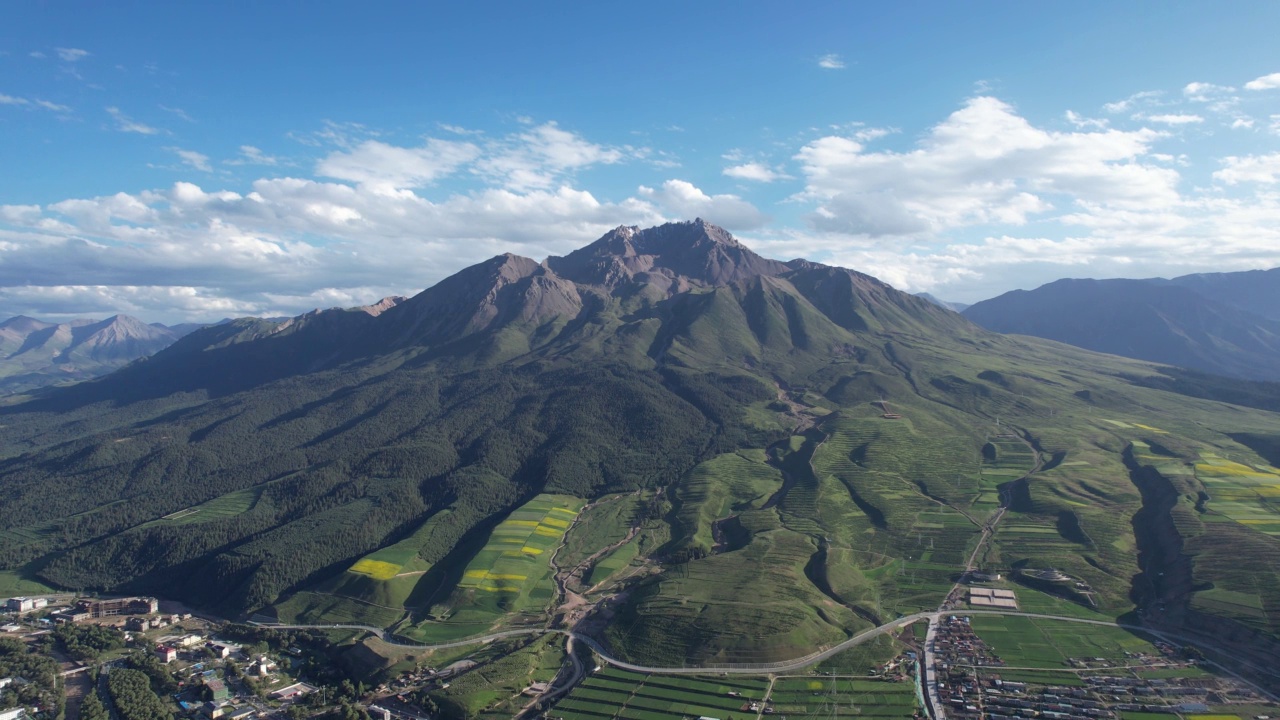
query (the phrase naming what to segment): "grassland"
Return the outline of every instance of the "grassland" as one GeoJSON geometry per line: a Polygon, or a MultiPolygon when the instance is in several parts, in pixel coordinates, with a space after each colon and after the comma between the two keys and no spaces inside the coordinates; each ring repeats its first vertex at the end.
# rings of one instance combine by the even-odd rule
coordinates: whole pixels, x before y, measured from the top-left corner
{"type": "Polygon", "coordinates": [[[704,678],[685,676],[646,675],[609,667],[594,673],[548,713],[548,717],[561,717],[567,720],[599,720],[603,718],[617,718],[629,720],[682,720],[690,716],[725,717],[747,717],[755,713],[746,709],[750,702],[764,699],[769,684],[764,679],[737,677],[704,678]]]}
{"type": "Polygon", "coordinates": [[[223,495],[207,502],[174,512],[150,524],[158,525],[163,524],[180,526],[214,521],[236,516],[251,511],[262,495],[265,486],[255,486],[223,495]]]}
{"type": "Polygon", "coordinates": [[[0,571],[0,598],[4,598],[27,595],[42,594],[55,592],[54,589],[38,581],[24,577],[21,572],[13,571],[0,571]]]}

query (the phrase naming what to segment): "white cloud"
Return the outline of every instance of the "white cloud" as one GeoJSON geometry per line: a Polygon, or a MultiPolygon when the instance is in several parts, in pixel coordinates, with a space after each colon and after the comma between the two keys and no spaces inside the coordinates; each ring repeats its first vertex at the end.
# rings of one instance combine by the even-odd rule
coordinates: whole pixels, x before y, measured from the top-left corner
{"type": "Polygon", "coordinates": [[[1238,117],[1233,120],[1231,127],[1233,129],[1250,129],[1254,127],[1255,122],[1252,118],[1246,117],[1238,117]]]}
{"type": "Polygon", "coordinates": [[[644,198],[653,200],[671,215],[686,219],[699,217],[732,230],[751,230],[762,226],[770,220],[752,204],[735,195],[730,194],[710,195],[686,181],[674,179],[666,181],[657,189],[640,185],[639,194],[644,198]]]}
{"type": "Polygon", "coordinates": [[[1198,115],[1190,114],[1175,113],[1176,114],[1144,115],[1137,115],[1134,119],[1144,119],[1152,122],[1169,125],[1175,125],[1198,124],[1204,122],[1204,118],[1198,115]]]}
{"type": "Polygon", "coordinates": [[[435,202],[408,190],[388,194],[375,187],[289,178],[256,180],[248,194],[209,190],[181,181],[168,190],[69,200],[46,206],[0,206],[0,304],[8,312],[31,307],[14,298],[68,303],[91,297],[150,319],[215,319],[228,314],[294,314],[319,306],[362,304],[390,294],[412,294],[464,266],[508,250],[537,258],[569,252],[621,224],[653,225],[665,219],[652,202],[635,198],[604,203],[588,192],[567,187],[518,193],[499,188],[449,196],[435,202]],[[188,299],[187,305],[175,305],[166,287],[188,299]]]}
{"type": "Polygon", "coordinates": [[[1222,159],[1223,169],[1216,171],[1213,175],[1214,179],[1221,181],[1229,185],[1234,185],[1245,182],[1266,183],[1273,183],[1280,182],[1280,153],[1274,153],[1269,155],[1240,157],[1234,156],[1229,156],[1222,159]]]}
{"type": "Polygon", "coordinates": [[[724,175],[732,178],[767,183],[791,178],[784,173],[780,172],[761,163],[752,162],[729,167],[723,170],[724,175]]]}
{"type": "Polygon", "coordinates": [[[1116,114],[1130,111],[1134,107],[1153,104],[1157,99],[1163,95],[1163,91],[1156,91],[1142,91],[1129,96],[1123,100],[1111,103],[1104,104],[1103,109],[1110,113],[1116,114]]]}
{"type": "Polygon", "coordinates": [[[37,59],[43,59],[47,56],[43,52],[39,51],[33,51],[29,53],[29,57],[37,59]]]}
{"type": "Polygon", "coordinates": [[[1255,91],[1280,88],[1280,72],[1265,75],[1248,82],[1244,86],[1245,89],[1255,91]]]}
{"type": "Polygon", "coordinates": [[[841,57],[837,54],[832,53],[822,56],[818,61],[818,66],[825,69],[841,69],[845,68],[845,64],[841,57]]]}
{"type": "Polygon", "coordinates": [[[483,157],[476,162],[473,172],[509,189],[520,191],[553,187],[567,175],[594,165],[620,163],[629,156],[621,149],[592,143],[579,135],[562,129],[555,122],[548,122],[525,131],[486,144],[483,157]]]}
{"type": "Polygon", "coordinates": [[[1067,110],[1065,114],[1067,121],[1077,128],[1087,128],[1104,129],[1109,126],[1109,121],[1105,119],[1098,119],[1086,118],[1071,110],[1067,110]]]}
{"type": "Polygon", "coordinates": [[[423,146],[415,148],[398,147],[374,140],[365,141],[350,151],[334,152],[319,162],[315,168],[318,175],[375,186],[395,188],[422,187],[454,172],[463,165],[477,158],[481,151],[474,144],[430,139],[423,146]]]}
{"type": "Polygon", "coordinates": [[[195,122],[193,118],[181,108],[169,107],[162,104],[158,104],[159,109],[174,115],[187,122],[191,123],[195,122]]]}
{"type": "Polygon", "coordinates": [[[133,120],[116,107],[108,107],[104,110],[115,120],[117,130],[122,132],[143,134],[144,135],[153,135],[165,133],[162,130],[133,120]]]}
{"type": "Polygon", "coordinates": [[[61,61],[73,63],[78,61],[90,55],[90,52],[77,48],[55,48],[55,51],[61,61]]]}
{"type": "Polygon", "coordinates": [[[1177,200],[1178,173],[1172,169],[1138,162],[1161,134],[1147,129],[1129,132],[1110,129],[1088,132],[1051,132],[1034,127],[1006,104],[992,97],[978,97],[933,128],[912,152],[867,152],[862,144],[850,137],[828,136],[808,143],[796,155],[806,178],[806,190],[795,199],[819,203],[809,222],[818,230],[874,237],[915,234],[990,223],[1020,225],[1054,207],[1053,196],[1117,206],[1162,207],[1177,200]]]}
{"type": "Polygon", "coordinates": [[[183,163],[197,170],[204,172],[212,172],[213,169],[209,162],[209,157],[196,151],[184,149],[176,147],[165,147],[166,150],[173,153],[178,156],[183,163]]]}
{"type": "Polygon", "coordinates": [[[54,112],[65,113],[69,113],[72,109],[68,106],[41,99],[35,100],[35,104],[40,107],[54,112]]]}
{"type": "Polygon", "coordinates": [[[32,100],[25,98],[0,94],[0,105],[7,105],[29,107],[36,107],[58,113],[69,113],[73,110],[68,106],[41,99],[32,100]]]}
{"type": "Polygon", "coordinates": [[[275,166],[280,164],[280,159],[274,156],[266,155],[263,151],[256,147],[248,145],[242,145],[239,149],[239,157],[224,162],[229,165],[252,165],[275,166]]]}
{"type": "Polygon", "coordinates": [[[1223,95],[1235,92],[1236,88],[1228,86],[1222,86],[1210,83],[1200,82],[1192,82],[1183,87],[1183,95],[1190,101],[1203,103],[1216,101],[1223,95]]]}

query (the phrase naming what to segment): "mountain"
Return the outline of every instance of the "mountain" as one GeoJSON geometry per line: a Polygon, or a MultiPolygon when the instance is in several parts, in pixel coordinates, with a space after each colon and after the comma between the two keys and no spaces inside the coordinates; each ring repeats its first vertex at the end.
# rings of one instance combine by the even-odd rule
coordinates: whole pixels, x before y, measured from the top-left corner
{"type": "Polygon", "coordinates": [[[226,614],[308,623],[366,623],[416,641],[456,640],[501,628],[571,624],[623,657],[654,665],[771,661],[798,657],[900,616],[939,607],[969,564],[1015,577],[1021,606],[1062,614],[1134,618],[1201,637],[1261,662],[1276,652],[1280,626],[1280,524],[1269,505],[1239,499],[1280,477],[1280,415],[1223,399],[1266,397],[1259,384],[1172,378],[1157,366],[1029,337],[1001,335],[860,272],[804,261],[761,258],[719,227],[696,221],[612,231],[585,248],[541,262],[505,254],[465,269],[410,298],[363,308],[321,310],[281,321],[246,318],[194,331],[164,350],[109,375],[0,408],[0,572],[59,587],[160,595],[226,614]]]}
{"type": "Polygon", "coordinates": [[[149,325],[127,315],[117,315],[105,320],[78,320],[57,324],[19,315],[0,323],[0,394],[23,392],[44,386],[95,377],[107,373],[139,358],[148,356],[166,347],[196,327],[186,326],[177,331],[158,324],[149,325]]]}
{"type": "Polygon", "coordinates": [[[945,301],[938,298],[927,292],[915,293],[919,297],[923,298],[940,306],[958,312],[962,312],[971,305],[965,303],[945,301]]]}
{"type": "Polygon", "coordinates": [[[1092,350],[1200,370],[1208,373],[1258,380],[1280,380],[1280,322],[1208,298],[1190,287],[1202,281],[1159,283],[1147,280],[1060,280],[1030,291],[1013,291],[965,309],[964,316],[990,330],[1048,338],[1092,350]]]}
{"type": "Polygon", "coordinates": [[[1275,321],[1280,321],[1280,267],[1267,270],[1259,270],[1223,273],[1206,273],[1186,275],[1169,280],[1151,279],[1154,283],[1174,285],[1192,290],[1206,298],[1275,321]]]}

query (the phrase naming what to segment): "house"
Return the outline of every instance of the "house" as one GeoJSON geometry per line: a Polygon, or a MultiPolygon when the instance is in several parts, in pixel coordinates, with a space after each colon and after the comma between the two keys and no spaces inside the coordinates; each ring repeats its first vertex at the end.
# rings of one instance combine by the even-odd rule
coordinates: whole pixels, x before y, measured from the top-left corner
{"type": "Polygon", "coordinates": [[[0,710],[0,720],[25,720],[29,717],[26,713],[26,709],[20,707],[4,710],[0,710]]]}
{"type": "Polygon", "coordinates": [[[233,652],[237,652],[241,649],[239,647],[231,644],[214,641],[211,641],[206,644],[214,653],[216,657],[223,659],[228,658],[233,652]]]}
{"type": "Polygon", "coordinates": [[[225,701],[211,701],[204,703],[200,711],[203,715],[211,720],[215,720],[222,717],[226,714],[227,704],[225,701]]]}
{"type": "Polygon", "coordinates": [[[177,659],[177,651],[174,647],[166,645],[158,645],[155,649],[155,653],[160,661],[167,664],[177,659]]]}
{"type": "Polygon", "coordinates": [[[7,633],[11,633],[20,632],[23,628],[19,625],[10,623],[0,626],[0,631],[7,633]]]}
{"type": "Polygon", "coordinates": [[[251,707],[243,707],[227,713],[223,716],[228,720],[248,720],[256,715],[256,710],[251,707]]]}
{"type": "Polygon", "coordinates": [[[135,616],[127,619],[125,624],[126,630],[136,632],[142,632],[151,628],[151,623],[148,618],[135,616]]]}
{"type": "Polygon", "coordinates": [[[193,634],[182,636],[177,642],[177,644],[185,648],[189,648],[200,644],[204,640],[201,636],[193,634]]]}
{"type": "Polygon", "coordinates": [[[210,678],[205,681],[205,685],[210,692],[211,698],[213,702],[229,700],[230,696],[230,692],[224,681],[216,678],[210,678]]]}

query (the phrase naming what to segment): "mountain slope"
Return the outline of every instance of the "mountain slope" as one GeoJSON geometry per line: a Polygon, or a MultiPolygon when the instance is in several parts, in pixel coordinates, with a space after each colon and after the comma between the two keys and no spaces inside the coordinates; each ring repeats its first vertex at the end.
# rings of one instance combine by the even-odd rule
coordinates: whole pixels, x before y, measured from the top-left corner
{"type": "Polygon", "coordinates": [[[1217,374],[1251,379],[1280,380],[1280,323],[1213,301],[1180,284],[1160,284],[1139,280],[1060,280],[1031,291],[1015,291],[975,304],[963,312],[967,318],[991,330],[1047,338],[1101,352],[1181,366],[1217,374]]]}
{"type": "Polygon", "coordinates": [[[1280,321],[1280,268],[1273,269],[1222,273],[1204,273],[1181,276],[1170,280],[1156,279],[1152,282],[1187,288],[1211,300],[1275,321],[1280,321]]]}
{"type": "Polygon", "coordinates": [[[149,325],[127,315],[117,315],[102,321],[76,320],[61,324],[49,323],[23,316],[14,317],[0,324],[0,395],[29,390],[46,385],[95,377],[111,371],[137,359],[151,355],[175,342],[182,335],[161,325],[149,325]]]}
{"type": "Polygon", "coordinates": [[[698,221],[648,229],[620,228],[582,250],[543,262],[500,255],[382,310],[326,310],[279,322],[245,319],[196,331],[144,362],[0,411],[0,567],[64,587],[161,594],[231,614],[261,613],[304,622],[370,621],[420,641],[472,635],[487,628],[549,623],[565,587],[592,599],[611,594],[611,620],[585,626],[622,656],[663,663],[764,661],[800,656],[871,625],[942,603],[991,517],[1006,517],[980,562],[1004,572],[1053,566],[1090,588],[1094,611],[1075,596],[1020,588],[1042,606],[1114,617],[1138,607],[1164,607],[1161,623],[1243,635],[1264,652],[1279,630],[1280,544],[1267,524],[1251,525],[1216,484],[1232,477],[1272,477],[1264,453],[1280,441],[1280,419],[1275,414],[1140,386],[1157,367],[1041,340],[993,334],[954,313],[857,272],[799,260],[783,263],[759,257],[718,228],[698,221]],[[591,587],[552,583],[561,541],[580,549],[591,587]],[[1256,595],[1260,613],[1243,619],[1211,609],[1211,589],[1256,595]],[[1247,578],[1224,558],[1236,543],[1248,543],[1255,561],[1247,578]],[[1199,501],[1213,519],[1165,502],[1168,490],[1199,501]],[[598,519],[609,503],[631,503],[629,510],[598,519]],[[1178,513],[1172,532],[1156,521],[1178,513]],[[1214,464],[1228,455],[1243,469],[1214,464]]]}

